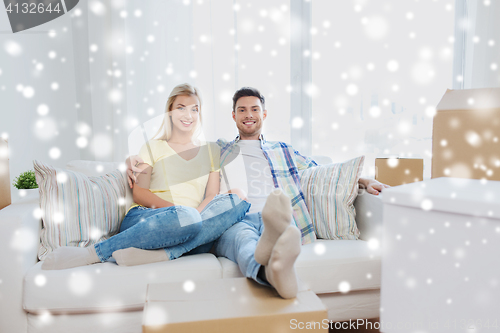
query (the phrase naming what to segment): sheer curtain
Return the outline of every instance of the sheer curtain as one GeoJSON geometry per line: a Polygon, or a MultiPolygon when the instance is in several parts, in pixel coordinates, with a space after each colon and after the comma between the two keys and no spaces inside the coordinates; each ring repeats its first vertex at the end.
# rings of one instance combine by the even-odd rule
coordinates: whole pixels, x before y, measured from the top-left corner
{"type": "Polygon", "coordinates": [[[287,1],[255,1],[248,3],[244,1],[223,0],[211,1],[203,0],[193,1],[181,0],[165,1],[115,0],[107,2],[92,0],[79,4],[73,15],[72,26],[77,88],[79,131],[82,158],[89,159],[123,161],[128,153],[127,136],[137,126],[163,113],[168,95],[175,85],[188,82],[200,88],[202,95],[202,110],[204,131],[208,141],[220,138],[233,139],[237,131],[231,116],[233,92],[244,85],[259,88],[266,98],[269,114],[264,131],[270,139],[290,141],[289,118],[290,110],[290,61],[289,6],[287,1]]]}

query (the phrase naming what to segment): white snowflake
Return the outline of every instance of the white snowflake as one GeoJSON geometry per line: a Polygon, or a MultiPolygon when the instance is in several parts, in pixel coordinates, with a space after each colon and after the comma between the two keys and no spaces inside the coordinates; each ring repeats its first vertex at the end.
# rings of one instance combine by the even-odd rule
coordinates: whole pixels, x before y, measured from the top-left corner
{"type": "Polygon", "coordinates": [[[22,48],[20,44],[14,41],[10,40],[9,40],[4,43],[4,48],[7,53],[12,56],[16,57],[22,54],[22,48]]]}
{"type": "Polygon", "coordinates": [[[61,155],[61,150],[59,148],[55,147],[54,147],[49,150],[49,155],[53,160],[58,159],[61,155]]]}
{"type": "Polygon", "coordinates": [[[183,288],[185,292],[190,293],[194,291],[196,286],[194,282],[190,280],[186,280],[183,284],[183,288]]]}

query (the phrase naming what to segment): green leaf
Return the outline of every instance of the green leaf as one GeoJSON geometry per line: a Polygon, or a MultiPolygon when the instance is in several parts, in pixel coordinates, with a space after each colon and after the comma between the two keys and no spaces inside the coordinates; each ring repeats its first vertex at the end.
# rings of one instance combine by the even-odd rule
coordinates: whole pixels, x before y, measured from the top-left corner
{"type": "Polygon", "coordinates": [[[30,170],[22,173],[17,177],[14,179],[13,186],[18,189],[33,189],[38,188],[38,186],[36,180],[35,172],[30,170]]]}

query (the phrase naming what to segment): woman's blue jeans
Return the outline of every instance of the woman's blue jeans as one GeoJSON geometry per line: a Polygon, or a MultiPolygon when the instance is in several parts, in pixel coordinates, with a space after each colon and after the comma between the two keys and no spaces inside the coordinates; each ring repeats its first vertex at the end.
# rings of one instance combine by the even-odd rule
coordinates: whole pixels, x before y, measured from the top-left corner
{"type": "Polygon", "coordinates": [[[250,203],[240,199],[236,194],[220,194],[210,201],[200,214],[195,208],[184,206],[176,206],[154,209],[138,206],[129,211],[122,222],[119,233],[101,242],[94,245],[99,259],[104,262],[111,257],[113,252],[118,250],[132,247],[147,250],[164,248],[171,261],[188,252],[195,253],[209,252],[213,242],[217,239],[230,227],[243,219],[250,207],[250,203]]]}

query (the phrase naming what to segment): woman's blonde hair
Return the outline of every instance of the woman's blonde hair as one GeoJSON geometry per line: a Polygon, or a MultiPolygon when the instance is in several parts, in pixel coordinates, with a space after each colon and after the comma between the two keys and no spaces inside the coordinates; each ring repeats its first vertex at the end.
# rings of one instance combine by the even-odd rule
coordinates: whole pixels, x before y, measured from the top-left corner
{"type": "Polygon", "coordinates": [[[195,96],[198,98],[199,102],[198,110],[199,114],[199,119],[193,132],[193,141],[199,141],[201,138],[201,123],[202,119],[201,110],[201,103],[202,105],[201,97],[198,90],[194,87],[188,83],[184,83],[174,87],[167,100],[164,118],[160,127],[157,133],[153,137],[153,139],[162,140],[167,140],[171,138],[172,132],[172,124],[170,114],[176,97],[181,96],[195,96]]]}

